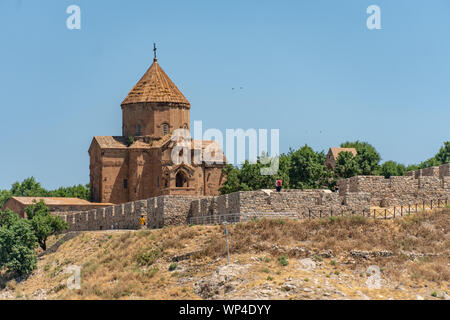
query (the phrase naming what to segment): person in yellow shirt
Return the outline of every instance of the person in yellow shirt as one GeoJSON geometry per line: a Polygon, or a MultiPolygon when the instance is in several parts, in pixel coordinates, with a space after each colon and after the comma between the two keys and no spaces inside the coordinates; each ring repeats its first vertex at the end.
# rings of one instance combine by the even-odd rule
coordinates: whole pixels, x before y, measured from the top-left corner
{"type": "Polygon", "coordinates": [[[141,215],[140,221],[141,227],[142,228],[144,228],[146,224],[146,219],[144,215],[141,215]]]}

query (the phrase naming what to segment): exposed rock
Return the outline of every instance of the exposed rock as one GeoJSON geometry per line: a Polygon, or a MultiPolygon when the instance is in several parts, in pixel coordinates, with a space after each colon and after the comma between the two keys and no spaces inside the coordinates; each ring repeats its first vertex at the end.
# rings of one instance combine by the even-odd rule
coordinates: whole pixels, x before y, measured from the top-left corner
{"type": "Polygon", "coordinates": [[[206,299],[210,298],[214,298],[219,295],[224,295],[234,290],[238,284],[242,283],[246,277],[249,265],[244,265],[232,264],[230,265],[222,266],[216,269],[215,273],[209,278],[205,277],[203,278],[194,285],[194,289],[197,294],[206,299]]]}
{"type": "Polygon", "coordinates": [[[314,270],[316,267],[316,263],[313,259],[309,258],[307,258],[299,260],[300,265],[301,265],[299,269],[309,271],[314,270]]]}
{"type": "Polygon", "coordinates": [[[361,258],[368,259],[376,257],[389,257],[394,255],[393,252],[386,250],[368,251],[352,250],[349,255],[355,258],[361,258]]]}
{"type": "Polygon", "coordinates": [[[330,258],[334,257],[333,251],[331,250],[326,250],[319,253],[319,255],[323,258],[330,258]]]}

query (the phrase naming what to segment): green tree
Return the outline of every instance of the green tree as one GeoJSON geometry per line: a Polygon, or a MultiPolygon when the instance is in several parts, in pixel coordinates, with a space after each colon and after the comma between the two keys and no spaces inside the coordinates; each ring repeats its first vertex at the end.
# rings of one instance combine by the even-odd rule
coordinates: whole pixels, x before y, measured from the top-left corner
{"type": "Polygon", "coordinates": [[[388,178],[392,176],[402,176],[404,175],[406,171],[406,167],[402,164],[400,164],[394,161],[385,161],[381,167],[381,175],[382,175],[386,178],[388,178]]]}
{"type": "Polygon", "coordinates": [[[410,164],[412,165],[408,165],[405,170],[405,172],[418,170],[419,168],[419,166],[414,164],[410,164]]]}
{"type": "Polygon", "coordinates": [[[35,177],[31,177],[26,179],[22,182],[21,183],[17,182],[12,185],[10,192],[12,196],[20,196],[31,197],[40,196],[45,197],[43,196],[48,196],[48,191],[43,188],[40,183],[36,181],[35,177]]]}
{"type": "Polygon", "coordinates": [[[7,190],[1,190],[0,193],[0,210],[3,207],[6,202],[10,199],[11,195],[11,193],[7,190]]]}
{"type": "Polygon", "coordinates": [[[359,174],[364,175],[375,175],[379,174],[379,170],[380,168],[379,163],[381,159],[380,155],[373,146],[366,142],[354,141],[356,142],[346,142],[341,144],[341,147],[346,148],[355,148],[357,152],[356,159],[358,163],[359,167],[359,174]]]}
{"type": "Polygon", "coordinates": [[[50,191],[48,192],[48,196],[55,197],[66,197],[84,199],[89,201],[90,199],[90,184],[84,185],[79,184],[81,185],[77,185],[69,187],[61,187],[55,190],[50,191]]]}
{"type": "Polygon", "coordinates": [[[270,167],[270,163],[275,160],[264,155],[258,158],[256,163],[250,163],[249,161],[245,161],[240,168],[235,167],[230,164],[223,169],[227,177],[226,181],[220,190],[221,194],[226,194],[239,191],[246,191],[264,189],[270,189],[274,188],[275,180],[279,178],[283,180],[283,185],[288,188],[289,184],[289,174],[288,176],[289,158],[285,155],[281,155],[278,159],[278,171],[273,175],[264,175],[261,173],[261,169],[270,167]]]}
{"type": "Polygon", "coordinates": [[[290,162],[289,173],[290,185],[292,188],[309,189],[318,188],[329,185],[331,176],[324,166],[325,156],[323,152],[316,152],[309,146],[306,145],[295,151],[291,149],[288,155],[290,156],[290,162]]]}
{"type": "Polygon", "coordinates": [[[231,164],[227,164],[223,169],[224,176],[225,174],[226,176],[226,180],[219,190],[221,194],[227,194],[239,191],[243,190],[242,189],[242,187],[240,179],[240,169],[236,167],[231,164]]]}
{"type": "Polygon", "coordinates": [[[65,221],[58,216],[51,215],[49,210],[43,201],[38,202],[25,208],[25,212],[31,224],[32,229],[33,229],[39,245],[44,251],[47,249],[46,242],[49,236],[50,236],[67,229],[68,225],[65,221]]]}
{"type": "Polygon", "coordinates": [[[0,208],[4,207],[3,206],[10,197],[14,196],[37,197],[65,197],[78,198],[88,200],[90,200],[90,185],[76,185],[69,187],[61,187],[57,189],[49,191],[42,187],[40,183],[36,181],[35,177],[30,177],[25,179],[21,182],[16,182],[12,185],[10,190],[0,190],[0,208]]]}
{"type": "Polygon", "coordinates": [[[438,162],[439,164],[443,164],[450,163],[450,141],[446,141],[445,143],[444,141],[444,146],[441,147],[439,151],[436,155],[435,158],[438,162]]]}
{"type": "Polygon", "coordinates": [[[450,141],[446,141],[435,156],[423,162],[419,165],[419,168],[425,168],[434,166],[438,166],[442,164],[449,163],[450,161],[450,141]]]}
{"type": "Polygon", "coordinates": [[[359,174],[360,170],[359,165],[357,161],[355,156],[350,152],[340,152],[337,159],[336,160],[336,164],[334,170],[334,172],[338,178],[347,178],[355,176],[359,174]]]}
{"type": "Polygon", "coordinates": [[[37,240],[31,227],[30,222],[24,219],[20,219],[17,214],[9,210],[0,211],[0,268],[6,267],[8,271],[17,273],[19,275],[26,275],[36,268],[37,258],[34,250],[37,246],[37,240]]]}

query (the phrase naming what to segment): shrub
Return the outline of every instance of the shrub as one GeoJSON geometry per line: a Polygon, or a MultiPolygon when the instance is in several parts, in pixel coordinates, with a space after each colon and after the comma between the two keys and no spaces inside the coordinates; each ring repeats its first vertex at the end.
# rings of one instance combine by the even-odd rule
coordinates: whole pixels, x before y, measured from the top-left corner
{"type": "Polygon", "coordinates": [[[177,269],[178,265],[177,263],[172,263],[171,265],[170,263],[169,270],[170,271],[175,271],[173,270],[177,269]]]}
{"type": "Polygon", "coordinates": [[[147,253],[141,253],[137,255],[136,259],[137,263],[141,266],[148,266],[154,264],[158,258],[162,255],[162,250],[158,248],[147,253]]]}
{"type": "Polygon", "coordinates": [[[36,268],[37,258],[36,254],[34,250],[37,246],[37,240],[29,221],[24,219],[20,219],[18,215],[10,210],[7,210],[3,212],[0,211],[0,268],[4,266],[8,271],[16,273],[19,275],[26,275],[36,268]]]}
{"type": "Polygon", "coordinates": [[[287,266],[289,262],[288,261],[288,257],[285,255],[283,255],[279,257],[278,260],[279,264],[282,266],[287,266]]]}
{"type": "Polygon", "coordinates": [[[51,215],[49,209],[42,200],[41,201],[25,208],[25,211],[33,229],[38,242],[41,248],[45,251],[47,247],[46,244],[47,238],[52,235],[54,235],[68,228],[68,224],[62,219],[58,216],[51,215]]]}
{"type": "Polygon", "coordinates": [[[318,261],[322,261],[323,259],[321,255],[316,255],[318,254],[314,255],[314,259],[318,261]]]}

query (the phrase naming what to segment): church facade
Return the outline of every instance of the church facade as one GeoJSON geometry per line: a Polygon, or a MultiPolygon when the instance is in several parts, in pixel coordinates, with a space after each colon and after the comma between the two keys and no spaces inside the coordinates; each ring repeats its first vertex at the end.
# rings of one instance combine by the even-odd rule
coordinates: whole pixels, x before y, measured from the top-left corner
{"type": "Polygon", "coordinates": [[[222,171],[226,161],[220,146],[214,141],[195,141],[189,139],[190,119],[190,104],[181,92],[161,68],[155,55],[153,63],[144,75],[129,93],[121,105],[122,111],[122,136],[97,136],[93,138],[89,151],[90,159],[90,178],[91,198],[93,202],[123,203],[163,195],[196,195],[213,196],[219,194],[219,189],[226,178],[222,171]]]}

